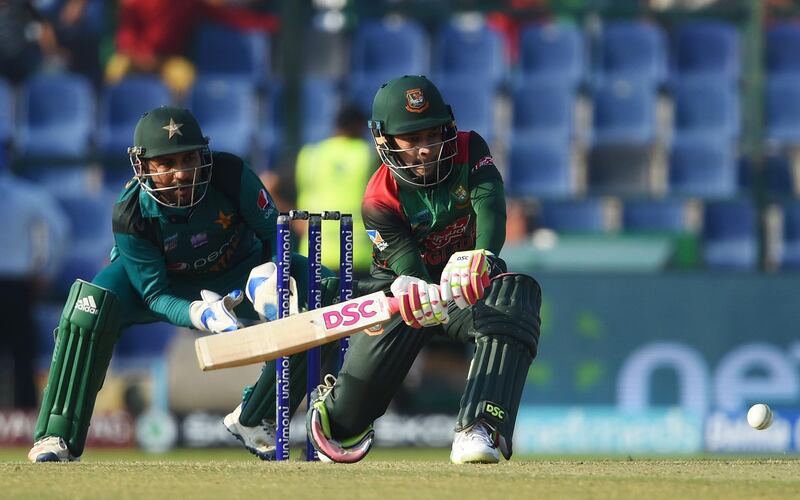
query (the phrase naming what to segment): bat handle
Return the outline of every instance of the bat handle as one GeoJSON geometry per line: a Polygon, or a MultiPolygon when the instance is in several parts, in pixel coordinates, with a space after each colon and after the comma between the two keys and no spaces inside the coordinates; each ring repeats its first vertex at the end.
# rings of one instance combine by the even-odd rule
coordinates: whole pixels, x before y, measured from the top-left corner
{"type": "Polygon", "coordinates": [[[390,314],[393,315],[399,312],[400,310],[400,301],[398,298],[394,297],[387,297],[389,309],[390,314]]]}

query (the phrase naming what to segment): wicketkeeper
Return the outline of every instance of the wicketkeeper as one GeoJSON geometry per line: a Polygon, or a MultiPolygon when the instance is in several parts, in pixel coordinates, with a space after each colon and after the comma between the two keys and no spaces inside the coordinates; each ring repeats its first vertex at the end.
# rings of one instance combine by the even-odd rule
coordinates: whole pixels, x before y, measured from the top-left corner
{"type": "MultiPolygon", "coordinates": [[[[102,386],[116,342],[125,328],[134,324],[161,321],[209,332],[231,331],[241,327],[237,314],[249,319],[273,319],[277,304],[275,264],[271,263],[275,249],[277,210],[269,193],[242,159],[229,153],[212,152],[196,120],[188,110],[162,106],[143,115],[134,131],[134,145],[128,149],[135,176],[125,187],[115,205],[113,215],[114,246],[109,263],[90,283],[79,279],[72,286],[56,332],[53,359],[35,431],[35,443],[27,456],[33,462],[76,461],[82,455],[96,396],[102,386]],[[246,294],[254,306],[237,308],[246,294]]],[[[225,418],[224,424],[252,453],[263,459],[274,459],[275,377],[274,365],[266,365],[256,385],[245,388],[243,402],[225,418]]],[[[292,254],[292,310],[304,307],[297,299],[306,297],[307,267],[304,257],[292,254]]],[[[305,354],[293,356],[290,363],[293,410],[305,396],[305,354]]],[[[338,291],[338,281],[323,267],[323,300],[329,304],[338,291]]],[[[336,346],[330,346],[321,353],[325,362],[336,362],[336,346]]]]}
{"type": "Polygon", "coordinates": [[[391,284],[391,291],[402,300],[402,315],[388,323],[382,336],[355,335],[338,379],[329,375],[312,396],[314,401],[307,414],[307,431],[322,460],[353,463],[364,457],[373,443],[373,420],[383,415],[421,348],[436,334],[476,345],[456,423],[456,432],[450,457],[453,463],[498,463],[500,451],[508,460],[512,454],[512,436],[521,395],[531,361],[536,357],[540,327],[540,287],[530,276],[506,272],[505,263],[498,257],[504,243],[506,215],[503,183],[485,140],[475,132],[457,132],[452,110],[443,100],[436,86],[423,76],[403,76],[384,84],[375,95],[369,124],[382,165],[369,182],[362,205],[363,221],[373,243],[372,278],[391,284]]]}

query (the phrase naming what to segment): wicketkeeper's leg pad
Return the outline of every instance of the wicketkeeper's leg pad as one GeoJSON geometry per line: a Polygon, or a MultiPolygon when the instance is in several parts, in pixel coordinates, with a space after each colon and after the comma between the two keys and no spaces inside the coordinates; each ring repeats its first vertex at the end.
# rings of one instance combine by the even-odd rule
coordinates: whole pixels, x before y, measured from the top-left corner
{"type": "Polygon", "coordinates": [[[540,323],[541,290],[534,278],[521,274],[507,273],[494,278],[485,299],[473,305],[474,333],[476,341],[476,350],[471,364],[466,387],[457,421],[456,432],[468,428],[480,418],[499,433],[500,450],[508,460],[512,454],[512,440],[516,417],[524,385],[530,365],[537,353],[540,323]]]}
{"type": "Polygon", "coordinates": [[[73,455],[78,457],[82,454],[97,394],[102,386],[114,347],[120,335],[120,309],[115,293],[83,280],[76,280],[70,290],[55,336],[55,346],[47,384],[35,430],[34,441],[46,436],[58,436],[64,439],[73,455]]]}

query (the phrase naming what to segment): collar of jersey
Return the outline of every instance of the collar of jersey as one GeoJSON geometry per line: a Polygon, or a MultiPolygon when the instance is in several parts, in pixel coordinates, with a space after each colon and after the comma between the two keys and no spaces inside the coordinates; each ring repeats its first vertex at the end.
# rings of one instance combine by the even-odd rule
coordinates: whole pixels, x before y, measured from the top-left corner
{"type": "Polygon", "coordinates": [[[143,190],[139,190],[139,200],[142,216],[148,218],[154,218],[167,217],[171,215],[185,216],[187,212],[187,208],[174,208],[161,205],[159,203],[143,190]]]}

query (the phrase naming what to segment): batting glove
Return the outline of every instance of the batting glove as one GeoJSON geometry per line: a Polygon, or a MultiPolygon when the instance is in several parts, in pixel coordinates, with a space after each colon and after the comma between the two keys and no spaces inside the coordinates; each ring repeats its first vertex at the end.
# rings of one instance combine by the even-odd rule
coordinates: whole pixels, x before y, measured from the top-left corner
{"type": "Polygon", "coordinates": [[[400,313],[405,323],[415,328],[427,327],[446,323],[449,319],[447,307],[447,302],[443,301],[440,295],[439,289],[436,285],[428,283],[421,279],[409,276],[398,276],[390,287],[394,296],[400,300],[400,313]]]}
{"type": "MultiPolygon", "coordinates": [[[[262,320],[271,321],[277,319],[278,306],[277,283],[277,267],[275,263],[271,262],[267,262],[252,269],[248,278],[245,290],[247,297],[262,320]]],[[[289,277],[289,314],[298,314],[298,298],[295,278],[289,277]]]]}
{"type": "Polygon", "coordinates": [[[238,320],[233,310],[244,298],[242,291],[237,289],[222,297],[218,294],[209,290],[201,290],[201,300],[190,303],[190,318],[193,325],[196,329],[217,333],[238,330],[242,325],[238,320]]]}
{"type": "Polygon", "coordinates": [[[490,251],[480,249],[453,253],[441,274],[440,287],[442,301],[448,302],[452,299],[459,308],[463,309],[472,305],[482,298],[490,282],[489,266],[487,260],[487,256],[494,256],[490,251]]]}

